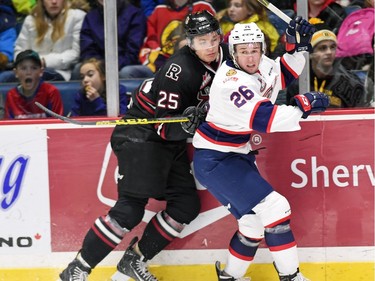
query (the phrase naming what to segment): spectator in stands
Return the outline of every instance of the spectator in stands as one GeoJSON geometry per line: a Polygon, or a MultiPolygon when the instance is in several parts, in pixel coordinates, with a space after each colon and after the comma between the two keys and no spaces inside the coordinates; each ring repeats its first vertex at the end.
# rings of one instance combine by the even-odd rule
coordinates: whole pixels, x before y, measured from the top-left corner
{"type": "MultiPolygon", "coordinates": [[[[106,96],[106,83],[105,64],[103,60],[99,60],[94,57],[83,62],[80,68],[80,71],[82,87],[77,93],[75,97],[75,102],[71,110],[71,116],[88,116],[107,115],[106,96]]],[[[124,115],[127,109],[128,99],[126,93],[126,87],[120,84],[119,86],[120,102],[120,115],[124,115]]]]}
{"type": "Polygon", "coordinates": [[[59,90],[54,86],[42,80],[43,71],[42,60],[38,54],[38,53],[32,50],[25,50],[17,55],[15,62],[15,67],[14,72],[20,83],[18,86],[13,88],[7,93],[5,103],[5,119],[17,119],[40,118],[47,117],[46,113],[35,105],[36,101],[53,111],[59,114],[63,114],[63,105],[59,90]]]}
{"type": "Polygon", "coordinates": [[[12,67],[11,62],[13,62],[14,50],[14,44],[16,40],[17,36],[16,23],[17,25],[15,12],[12,5],[11,1],[5,1],[0,1],[0,72],[1,72],[12,67]]]}
{"type": "Polygon", "coordinates": [[[165,0],[140,0],[141,9],[142,9],[146,17],[149,17],[152,13],[157,5],[164,4],[165,2],[165,0]]]}
{"type": "MultiPolygon", "coordinates": [[[[79,60],[79,38],[80,30],[85,13],[79,9],[71,9],[69,6],[69,0],[57,0],[53,1],[47,0],[38,1],[31,14],[27,16],[24,22],[20,33],[16,41],[15,50],[15,55],[27,49],[32,49],[40,54],[44,70],[43,75],[43,79],[47,81],[66,81],[70,80],[72,67],[79,60]]],[[[0,82],[15,82],[16,78],[12,72],[5,72],[0,75],[0,82]]]]}
{"type": "Polygon", "coordinates": [[[19,33],[22,27],[24,21],[27,15],[28,16],[31,12],[33,8],[34,8],[36,4],[36,0],[4,0],[7,1],[12,2],[14,8],[16,12],[17,18],[17,22],[16,26],[17,34],[19,33]]]}
{"type": "Polygon", "coordinates": [[[5,114],[4,105],[4,99],[2,94],[0,92],[0,120],[4,119],[4,112],[5,114]]]}
{"type": "MultiPolygon", "coordinates": [[[[335,57],[337,45],[337,40],[335,34],[331,31],[327,29],[323,29],[314,33],[311,43],[313,51],[310,55],[310,90],[322,92],[328,95],[330,99],[330,107],[338,108],[355,107],[364,106],[364,88],[363,84],[356,75],[349,72],[337,61],[335,61],[335,57]]],[[[299,93],[298,79],[287,88],[287,103],[290,103],[293,97],[299,93]]]]}
{"type": "Polygon", "coordinates": [[[337,34],[342,22],[346,16],[346,13],[344,7],[337,3],[333,0],[308,0],[308,10],[309,22],[313,24],[324,23],[328,28],[330,30],[337,34]],[[312,20],[310,19],[315,18],[312,20]]]}
{"type": "Polygon", "coordinates": [[[90,2],[88,2],[92,0],[70,0],[71,3],[70,6],[73,9],[80,9],[87,13],[90,11],[91,7],[90,2]]]}
{"type": "Polygon", "coordinates": [[[282,10],[296,10],[295,4],[296,6],[296,0],[282,0],[284,1],[276,0],[269,0],[268,2],[272,3],[273,5],[282,10]]]}
{"type": "Polygon", "coordinates": [[[277,45],[279,38],[279,34],[276,28],[272,25],[268,19],[267,14],[265,7],[258,2],[253,0],[227,0],[227,8],[218,12],[217,17],[220,23],[224,36],[224,40],[226,43],[230,32],[233,28],[236,23],[249,23],[253,22],[257,24],[257,25],[266,36],[266,42],[268,49],[268,53],[274,51],[277,45]]]}
{"type": "MultiPolygon", "coordinates": [[[[117,16],[118,38],[118,65],[120,74],[120,78],[123,78],[122,74],[122,69],[128,65],[139,64],[138,55],[146,34],[146,18],[140,8],[137,7],[129,3],[125,0],[117,0],[117,16]]],[[[106,59],[105,58],[104,16],[103,0],[97,0],[96,4],[86,16],[83,22],[80,38],[80,45],[81,49],[80,56],[81,61],[91,58],[96,58],[102,60],[106,59]]],[[[74,79],[79,79],[77,78],[75,73],[74,79]]]]}
{"type": "Polygon", "coordinates": [[[139,55],[140,61],[143,65],[131,65],[124,68],[120,73],[120,77],[125,78],[146,78],[153,77],[155,73],[175,51],[175,46],[177,42],[184,38],[182,24],[188,14],[200,11],[205,10],[215,15],[215,11],[211,5],[203,1],[193,3],[192,0],[166,0],[165,5],[158,5],[147,19],[147,35],[139,55]]]}
{"type": "Polygon", "coordinates": [[[352,2],[351,0],[349,6],[358,6],[363,8],[374,7],[374,0],[353,0],[352,2]]]}
{"type": "Polygon", "coordinates": [[[372,60],[368,70],[367,75],[365,81],[365,90],[366,96],[365,101],[365,105],[372,106],[370,107],[375,107],[375,101],[374,92],[375,88],[374,81],[374,57],[372,57],[372,60]]]}

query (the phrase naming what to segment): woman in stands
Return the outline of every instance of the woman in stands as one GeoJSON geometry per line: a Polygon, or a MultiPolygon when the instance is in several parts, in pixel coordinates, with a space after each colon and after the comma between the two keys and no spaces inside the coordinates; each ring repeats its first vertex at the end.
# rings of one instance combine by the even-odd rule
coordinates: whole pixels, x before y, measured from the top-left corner
{"type": "MultiPolygon", "coordinates": [[[[95,58],[91,58],[83,62],[80,68],[81,84],[82,86],[76,95],[74,104],[71,110],[71,116],[88,116],[107,115],[106,96],[106,84],[105,65],[103,61],[95,58]]],[[[128,98],[126,94],[126,87],[120,84],[119,86],[120,106],[120,115],[124,115],[127,110],[128,98]]]]}
{"type": "Polygon", "coordinates": [[[334,0],[308,0],[308,13],[309,23],[316,24],[320,22],[325,24],[329,28],[327,29],[332,30],[336,35],[344,19],[347,15],[344,8],[338,3],[334,0]],[[317,19],[310,20],[315,17],[317,19]]]}
{"type": "Polygon", "coordinates": [[[276,28],[272,25],[267,16],[266,9],[260,4],[256,1],[248,0],[227,0],[227,8],[218,12],[217,17],[224,35],[224,41],[228,41],[227,40],[229,33],[233,28],[236,23],[256,23],[257,25],[266,36],[266,40],[268,52],[273,52],[277,45],[279,38],[279,34],[276,28]]]}
{"type": "MultiPolygon", "coordinates": [[[[85,13],[80,9],[71,9],[69,5],[69,0],[39,0],[30,15],[26,17],[19,35],[15,44],[14,55],[16,56],[22,51],[28,49],[32,49],[40,54],[42,62],[42,66],[44,69],[43,80],[65,81],[70,80],[72,67],[78,62],[80,49],[79,47],[80,31],[85,13]]],[[[0,75],[0,82],[15,82],[16,78],[11,70],[0,75]]]]}

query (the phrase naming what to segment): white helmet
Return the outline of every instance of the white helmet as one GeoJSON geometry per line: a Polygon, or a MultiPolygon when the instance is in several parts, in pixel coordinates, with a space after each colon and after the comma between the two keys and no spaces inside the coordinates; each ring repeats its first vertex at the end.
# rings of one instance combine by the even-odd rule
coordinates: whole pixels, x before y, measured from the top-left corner
{"type": "Polygon", "coordinates": [[[263,32],[262,32],[258,26],[254,23],[245,24],[237,23],[231,31],[229,37],[228,41],[229,45],[229,49],[230,55],[231,55],[233,60],[235,60],[234,56],[235,50],[234,45],[238,44],[249,43],[256,43],[258,42],[262,44],[262,50],[264,54],[266,51],[266,45],[263,32]]]}

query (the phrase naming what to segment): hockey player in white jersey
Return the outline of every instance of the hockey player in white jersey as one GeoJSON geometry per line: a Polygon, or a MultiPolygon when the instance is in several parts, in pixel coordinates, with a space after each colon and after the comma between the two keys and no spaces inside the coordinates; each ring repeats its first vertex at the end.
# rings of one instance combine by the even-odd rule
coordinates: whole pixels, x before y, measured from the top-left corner
{"type": "Polygon", "coordinates": [[[230,241],[228,259],[224,270],[221,269],[220,261],[216,261],[216,270],[219,281],[251,280],[245,274],[255,255],[260,242],[264,239],[272,255],[280,281],[308,281],[299,271],[299,263],[296,242],[289,224],[291,213],[290,206],[287,199],[276,191],[260,174],[255,163],[255,152],[251,151],[250,136],[254,130],[265,133],[295,131],[300,129],[300,118],[306,118],[310,113],[324,111],[329,104],[327,96],[316,91],[294,96],[295,106],[279,105],[274,104],[279,90],[286,86],[302,72],[305,62],[303,51],[310,50],[310,41],[314,28],[305,20],[297,16],[287,27],[288,53],[274,61],[263,55],[266,49],[264,35],[255,23],[245,24],[236,24],[229,37],[229,50],[231,58],[221,65],[211,86],[209,98],[209,106],[206,121],[199,126],[193,138],[195,150],[193,163],[195,177],[205,187],[225,206],[238,221],[238,228],[230,241]]]}

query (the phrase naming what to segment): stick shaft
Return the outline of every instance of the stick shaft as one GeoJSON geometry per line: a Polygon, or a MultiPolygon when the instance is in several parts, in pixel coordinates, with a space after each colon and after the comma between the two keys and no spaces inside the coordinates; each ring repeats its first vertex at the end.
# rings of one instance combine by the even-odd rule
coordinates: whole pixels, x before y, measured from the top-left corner
{"type": "Polygon", "coordinates": [[[260,3],[268,9],[275,14],[281,19],[287,23],[289,24],[289,23],[292,19],[287,15],[271,3],[265,0],[258,0],[259,4],[260,3]]]}
{"type": "Polygon", "coordinates": [[[93,126],[110,125],[143,125],[147,124],[166,123],[172,123],[187,122],[190,120],[186,117],[182,116],[175,117],[157,118],[139,118],[129,119],[113,120],[91,121],[81,121],[72,119],[61,115],[56,113],[37,102],[34,102],[37,106],[48,114],[65,122],[82,126],[87,125],[93,126]]]}

